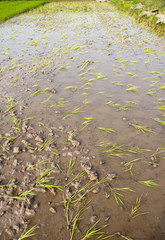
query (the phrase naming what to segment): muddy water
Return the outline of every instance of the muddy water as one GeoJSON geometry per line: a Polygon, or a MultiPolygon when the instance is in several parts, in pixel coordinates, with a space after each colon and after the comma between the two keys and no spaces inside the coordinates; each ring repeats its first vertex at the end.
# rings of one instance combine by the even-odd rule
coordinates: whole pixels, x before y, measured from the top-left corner
{"type": "MultiPolygon", "coordinates": [[[[1,187],[0,239],[17,239],[21,234],[24,228],[29,229],[34,225],[38,226],[35,233],[30,239],[72,239],[70,234],[73,228],[74,217],[83,206],[89,202],[78,223],[73,239],[88,239],[83,237],[88,230],[97,220],[101,221],[96,225],[109,224],[104,230],[106,236],[114,234],[113,239],[134,239],[153,240],[164,239],[165,193],[164,175],[165,141],[164,134],[165,112],[158,107],[164,106],[165,98],[165,48],[165,38],[157,36],[149,29],[136,23],[134,19],[117,10],[108,3],[99,4],[94,2],[86,3],[51,3],[7,21],[0,26],[0,62],[1,66],[0,75],[0,116],[1,152],[0,184],[4,185],[14,180],[15,187],[1,187]],[[81,201],[78,194],[71,200],[69,210],[69,223],[67,224],[64,202],[67,202],[67,192],[73,195],[77,190],[70,181],[78,174],[83,172],[82,161],[98,173],[100,179],[113,172],[117,177],[111,180],[108,176],[105,182],[97,185],[96,194],[88,190],[98,181],[93,181],[84,189],[89,191],[81,201]],[[56,190],[56,196],[41,186],[39,193],[36,188],[36,179],[47,169],[52,169],[49,181],[63,187],[63,191],[56,190]],[[31,189],[35,196],[28,195],[20,200],[13,198],[31,189]],[[139,181],[151,180],[159,185],[150,188],[139,181]],[[71,173],[67,178],[67,171],[70,159],[75,163],[71,173]],[[74,139],[80,143],[75,146],[69,138],[70,131],[75,133],[74,139]],[[131,210],[139,198],[140,207],[131,216],[131,210]],[[52,144],[42,149],[41,145],[46,140],[54,140],[52,144]],[[142,126],[147,129],[139,130],[134,127],[142,126]],[[106,131],[106,127],[115,131],[110,133],[106,131]],[[12,143],[10,137],[17,137],[12,143]],[[52,212],[50,207],[55,207],[56,211],[52,212]],[[36,163],[42,163],[35,168],[36,163]],[[96,216],[93,222],[91,216],[96,216]],[[118,197],[115,201],[114,195],[118,197]],[[41,141],[37,140],[38,135],[41,141]],[[120,188],[130,188],[125,190],[120,188]]],[[[90,173],[76,180],[79,192],[90,179],[90,173]]]]}

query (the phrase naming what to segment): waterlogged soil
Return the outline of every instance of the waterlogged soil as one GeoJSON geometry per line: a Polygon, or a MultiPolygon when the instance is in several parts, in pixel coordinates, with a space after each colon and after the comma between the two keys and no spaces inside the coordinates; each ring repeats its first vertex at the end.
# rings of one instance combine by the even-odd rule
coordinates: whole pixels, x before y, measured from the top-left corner
{"type": "Polygon", "coordinates": [[[27,231],[36,225],[35,234],[29,238],[33,240],[54,239],[62,240],[77,239],[95,239],[99,236],[105,237],[112,234],[112,239],[161,240],[165,239],[165,184],[164,180],[165,168],[165,140],[164,136],[165,124],[165,38],[152,33],[150,29],[135,22],[133,18],[118,11],[108,3],[83,2],[67,3],[57,2],[48,4],[39,8],[11,19],[0,25],[0,157],[0,239],[19,239],[24,229],[27,231]],[[107,225],[98,235],[89,238],[92,228],[107,225]]]}

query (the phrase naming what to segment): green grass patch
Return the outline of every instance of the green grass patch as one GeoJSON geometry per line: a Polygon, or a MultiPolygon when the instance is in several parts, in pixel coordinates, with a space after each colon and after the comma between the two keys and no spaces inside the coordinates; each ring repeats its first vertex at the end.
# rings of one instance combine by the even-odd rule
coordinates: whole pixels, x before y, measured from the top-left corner
{"type": "Polygon", "coordinates": [[[30,10],[31,9],[35,8],[48,2],[49,1],[42,1],[36,0],[38,1],[0,1],[0,22],[4,21],[14,16],[19,14],[30,10]]]}
{"type": "Polygon", "coordinates": [[[141,13],[144,11],[149,11],[157,9],[163,14],[165,14],[165,1],[163,0],[131,0],[133,1],[127,0],[110,0],[110,3],[114,4],[118,9],[123,10],[134,16],[139,22],[144,24],[150,27],[157,32],[161,34],[164,34],[165,32],[165,24],[163,23],[156,24],[157,20],[157,17],[154,15],[148,17],[145,15],[146,16],[141,16],[141,13]],[[142,8],[137,8],[137,4],[138,4],[140,3],[145,6],[142,8]]]}

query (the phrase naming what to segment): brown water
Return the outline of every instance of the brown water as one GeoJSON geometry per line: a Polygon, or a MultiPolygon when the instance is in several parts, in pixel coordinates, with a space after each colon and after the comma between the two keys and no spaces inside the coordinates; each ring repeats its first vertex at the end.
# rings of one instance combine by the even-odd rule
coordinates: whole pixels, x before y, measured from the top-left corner
{"type": "MultiPolygon", "coordinates": [[[[67,182],[82,171],[80,161],[86,159],[99,174],[100,179],[110,173],[115,172],[118,176],[113,180],[100,185],[100,191],[96,194],[90,192],[87,196],[87,200],[91,200],[89,207],[83,214],[73,239],[83,239],[84,234],[92,225],[90,218],[95,214],[100,221],[98,226],[106,223],[106,216],[110,217],[108,222],[109,226],[105,230],[105,236],[119,231],[123,236],[116,235],[111,239],[121,239],[125,236],[139,240],[165,240],[165,184],[164,179],[165,165],[164,161],[165,151],[164,125],[153,119],[160,119],[165,122],[165,112],[157,108],[164,105],[165,99],[165,48],[165,39],[156,35],[149,29],[136,23],[134,19],[116,9],[108,3],[83,2],[71,3],[58,3],[51,3],[7,21],[0,26],[0,62],[1,66],[0,77],[0,132],[3,137],[10,132],[12,137],[18,136],[7,153],[3,147],[5,139],[1,139],[1,153],[5,153],[4,164],[0,170],[1,184],[5,184],[13,178],[17,178],[20,184],[26,174],[33,171],[26,170],[22,173],[22,166],[26,166],[27,162],[31,161],[35,164],[44,159],[48,161],[58,163],[63,171],[62,173],[54,173],[55,180],[64,187],[64,194],[67,182]],[[33,153],[28,151],[17,154],[13,154],[13,147],[22,145],[22,139],[27,140],[27,135],[12,127],[22,127],[18,124],[13,124],[12,115],[23,122],[30,117],[29,123],[32,129],[27,130],[36,136],[40,132],[47,139],[54,139],[56,146],[49,151],[39,151],[35,148],[33,153]],[[70,156],[65,156],[68,152],[76,158],[76,162],[69,180],[66,179],[66,173],[70,156]],[[76,148],[68,144],[68,131],[76,131],[75,138],[82,143],[76,148]],[[112,156],[107,151],[110,147],[99,147],[102,142],[121,146],[120,151],[114,151],[112,156]],[[140,208],[132,217],[130,216],[131,208],[135,204],[137,197],[142,200],[140,208]],[[138,181],[152,180],[159,185],[155,187],[148,187],[138,181]],[[134,128],[131,124],[144,126],[154,132],[141,131],[134,128]],[[151,150],[137,153],[130,152],[131,147],[151,150]],[[130,188],[136,192],[125,191],[116,192],[115,188],[130,188]],[[112,189],[118,194],[123,203],[115,201],[112,189]],[[13,161],[17,157],[22,163],[13,168],[13,161]],[[110,133],[98,128],[111,128],[116,132],[110,133]],[[12,110],[5,112],[11,103],[16,105],[12,110]],[[48,136],[50,129],[58,135],[48,136]],[[127,90],[133,86],[139,86],[133,91],[127,90]],[[78,108],[83,112],[73,113],[73,110],[78,108]],[[88,124],[84,125],[85,118],[90,118],[88,124]],[[60,156],[54,156],[53,152],[57,152],[60,156]],[[129,164],[125,164],[135,159],[139,159],[129,164]],[[100,165],[101,160],[105,161],[104,165],[100,165]],[[50,89],[55,89],[56,93],[52,93],[50,89]],[[74,151],[79,150],[78,154],[74,151]]],[[[55,197],[48,192],[36,194],[34,202],[40,204],[34,217],[23,217],[28,220],[28,229],[37,224],[36,235],[29,239],[59,239],[70,239],[63,204],[63,193],[59,191],[55,197]],[[54,215],[49,210],[50,206],[55,206],[57,211],[54,215]]],[[[0,219],[0,225],[2,233],[0,239],[12,239],[4,231],[12,222],[8,221],[4,214],[0,219]]],[[[71,203],[70,216],[75,214],[77,207],[71,203]]],[[[11,209],[13,215],[19,201],[15,200],[11,209]]],[[[88,181],[87,175],[81,179],[81,187],[88,181]]],[[[26,185],[26,190],[32,188],[35,180],[26,185]]],[[[28,141],[35,147],[34,137],[28,141]]],[[[47,164],[42,166],[44,170],[51,167],[47,164]]],[[[16,236],[20,236],[21,232],[16,236]]]]}

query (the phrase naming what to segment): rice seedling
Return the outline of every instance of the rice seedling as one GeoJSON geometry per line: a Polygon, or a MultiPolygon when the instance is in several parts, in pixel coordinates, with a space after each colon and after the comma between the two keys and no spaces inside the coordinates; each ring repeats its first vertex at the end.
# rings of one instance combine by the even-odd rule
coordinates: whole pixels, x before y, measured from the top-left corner
{"type": "Polygon", "coordinates": [[[137,105],[138,103],[134,101],[125,101],[125,102],[130,104],[137,105]]]}
{"type": "Polygon", "coordinates": [[[104,237],[104,232],[102,230],[108,226],[106,223],[106,225],[102,225],[98,227],[96,227],[100,220],[97,221],[97,222],[92,225],[92,227],[90,227],[84,235],[84,237],[80,240],[85,240],[95,237],[96,240],[100,240],[107,239],[114,236],[116,235],[114,234],[107,236],[104,237]]]}
{"type": "Polygon", "coordinates": [[[86,104],[87,105],[92,103],[93,102],[89,100],[85,100],[84,99],[83,104],[86,104]]]}
{"type": "Polygon", "coordinates": [[[118,109],[121,105],[121,104],[116,103],[116,104],[111,101],[107,102],[106,105],[108,105],[118,109]]]}
{"type": "Polygon", "coordinates": [[[6,184],[0,185],[0,188],[6,188],[17,187],[17,185],[11,183],[10,184],[11,180],[6,184]]]}
{"type": "Polygon", "coordinates": [[[41,102],[41,103],[45,104],[43,103],[46,103],[51,99],[52,95],[50,95],[47,99],[41,102]]]}
{"type": "Polygon", "coordinates": [[[125,105],[121,107],[120,106],[119,110],[127,111],[128,110],[134,108],[134,106],[130,105],[125,105]]]}
{"type": "Polygon", "coordinates": [[[116,81],[111,83],[114,84],[116,86],[122,86],[125,85],[116,81]]]}
{"type": "Polygon", "coordinates": [[[70,240],[73,240],[73,237],[78,226],[80,220],[84,211],[87,210],[87,205],[88,207],[89,202],[84,204],[83,205],[77,212],[72,220],[72,226],[70,230],[70,240]]]}
{"type": "Polygon", "coordinates": [[[109,133],[115,133],[116,131],[110,128],[98,127],[98,129],[102,130],[109,133]]]}
{"type": "Polygon", "coordinates": [[[32,233],[36,230],[37,226],[36,225],[34,226],[27,231],[25,229],[19,238],[18,240],[21,240],[32,236],[36,234],[32,233]],[[26,232],[25,233],[25,231],[26,231],[26,232]]]}
{"type": "Polygon", "coordinates": [[[165,148],[160,148],[158,147],[155,152],[150,156],[153,157],[165,152],[165,148]]]}
{"type": "Polygon", "coordinates": [[[124,187],[126,188],[113,188],[109,186],[109,187],[114,198],[117,204],[121,203],[124,207],[125,205],[123,201],[120,196],[124,196],[122,194],[122,192],[129,192],[127,191],[132,192],[136,192],[130,188],[124,187]]]}
{"type": "Polygon", "coordinates": [[[45,140],[43,144],[39,147],[39,151],[43,151],[44,149],[48,147],[55,142],[53,141],[55,140],[45,140]]]}
{"type": "Polygon", "coordinates": [[[140,210],[141,202],[141,196],[139,199],[137,196],[135,204],[133,205],[129,216],[130,217],[134,218],[141,215],[142,215],[147,213],[142,213],[136,214],[138,210],[139,211],[140,210]]]}
{"type": "Polygon", "coordinates": [[[139,158],[135,159],[134,159],[130,161],[125,163],[124,166],[126,167],[126,171],[129,171],[132,176],[133,176],[133,174],[132,169],[135,164],[135,162],[139,161],[141,159],[139,158]]]}
{"type": "Polygon", "coordinates": [[[6,109],[5,113],[7,113],[15,108],[18,104],[19,103],[12,104],[14,103],[10,103],[10,106],[6,109]]]}
{"type": "Polygon", "coordinates": [[[165,111],[165,106],[161,106],[160,107],[156,107],[154,108],[162,111],[165,111]]]}
{"type": "Polygon", "coordinates": [[[45,90],[38,90],[33,93],[32,96],[35,96],[41,93],[42,94],[47,94],[50,89],[48,88],[43,89],[45,90]]]}
{"type": "Polygon", "coordinates": [[[165,121],[162,120],[158,118],[154,118],[154,120],[162,124],[163,125],[165,125],[165,121]]]}
{"type": "Polygon", "coordinates": [[[66,106],[67,105],[67,101],[64,100],[64,98],[60,98],[60,99],[57,104],[56,107],[61,108],[66,106]]]}
{"type": "Polygon", "coordinates": [[[128,152],[135,153],[135,154],[138,153],[143,153],[148,151],[152,151],[149,149],[140,149],[137,147],[129,147],[128,150],[128,152]]]}
{"type": "Polygon", "coordinates": [[[72,116],[74,114],[68,114],[61,119],[64,120],[72,116]]]}
{"type": "Polygon", "coordinates": [[[159,98],[158,101],[165,101],[165,98],[159,98]]]}
{"type": "Polygon", "coordinates": [[[54,183],[50,182],[50,180],[54,177],[49,177],[49,176],[54,170],[54,168],[50,168],[50,169],[45,170],[45,172],[39,176],[35,182],[34,186],[37,187],[49,189],[54,188],[59,190],[62,191],[62,186],[58,185],[57,185],[54,183]]]}
{"type": "Polygon", "coordinates": [[[140,181],[138,182],[148,187],[155,187],[159,185],[160,184],[158,184],[152,180],[147,180],[143,181],[140,181]]]}
{"type": "Polygon", "coordinates": [[[90,117],[85,117],[84,119],[85,121],[81,124],[83,125],[83,129],[87,127],[92,120],[96,118],[90,117]]]}
{"type": "Polygon", "coordinates": [[[75,86],[69,86],[65,87],[65,89],[72,90],[73,92],[77,90],[77,87],[75,86]]]}
{"type": "Polygon", "coordinates": [[[70,158],[68,167],[67,172],[67,177],[68,179],[71,174],[73,170],[74,166],[76,162],[76,160],[75,159],[71,159],[70,158]]]}
{"type": "Polygon", "coordinates": [[[149,129],[144,126],[139,125],[135,124],[130,124],[130,126],[132,126],[138,130],[142,131],[144,134],[146,132],[155,133],[155,132],[149,129]]]}
{"type": "Polygon", "coordinates": [[[35,194],[33,191],[33,189],[29,189],[31,190],[28,190],[23,193],[19,195],[20,199],[28,198],[26,197],[29,196],[29,195],[32,196],[36,195],[35,194]]]}
{"type": "Polygon", "coordinates": [[[130,92],[137,92],[140,87],[138,86],[134,86],[130,84],[127,86],[131,86],[125,90],[127,91],[130,92]]]}
{"type": "Polygon", "coordinates": [[[119,233],[118,235],[122,238],[128,240],[136,240],[129,237],[123,235],[119,233]]]}

